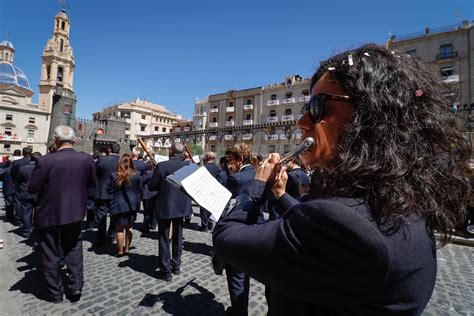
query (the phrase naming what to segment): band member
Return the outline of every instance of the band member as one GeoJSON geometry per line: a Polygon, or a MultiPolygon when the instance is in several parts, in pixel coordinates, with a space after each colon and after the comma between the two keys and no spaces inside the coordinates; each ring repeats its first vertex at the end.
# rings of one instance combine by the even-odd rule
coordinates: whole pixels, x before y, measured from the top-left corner
{"type": "MultiPolygon", "coordinates": [[[[212,176],[216,178],[220,171],[219,167],[215,164],[215,160],[216,156],[214,152],[207,152],[204,157],[204,166],[209,172],[212,176]]],[[[208,230],[212,231],[213,227],[213,224],[211,218],[210,220],[211,213],[205,209],[201,207],[200,210],[201,225],[200,228],[201,231],[208,231],[208,230]]]]}

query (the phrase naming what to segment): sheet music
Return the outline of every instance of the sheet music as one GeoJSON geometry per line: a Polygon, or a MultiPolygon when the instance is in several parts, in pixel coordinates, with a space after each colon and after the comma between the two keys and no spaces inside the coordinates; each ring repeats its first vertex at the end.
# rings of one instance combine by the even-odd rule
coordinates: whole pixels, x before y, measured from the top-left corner
{"type": "Polygon", "coordinates": [[[226,205],[231,198],[232,194],[213,177],[205,167],[200,167],[199,169],[184,179],[181,183],[182,186],[191,197],[201,206],[210,212],[213,220],[217,221],[220,217],[226,205]]]}

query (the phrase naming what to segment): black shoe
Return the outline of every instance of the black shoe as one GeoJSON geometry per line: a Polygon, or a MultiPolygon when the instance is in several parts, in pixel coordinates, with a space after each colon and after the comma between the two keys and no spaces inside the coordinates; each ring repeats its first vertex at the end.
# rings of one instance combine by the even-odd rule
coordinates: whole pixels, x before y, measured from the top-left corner
{"type": "Polygon", "coordinates": [[[172,274],[177,275],[181,274],[180,273],[180,268],[178,267],[173,267],[172,270],[172,274]]]}
{"type": "Polygon", "coordinates": [[[158,271],[157,274],[157,278],[161,279],[167,282],[171,282],[172,280],[172,274],[168,272],[158,271]]]}
{"type": "Polygon", "coordinates": [[[208,228],[206,226],[202,226],[202,224],[198,229],[199,231],[206,232],[208,231],[208,228]]]}
{"type": "Polygon", "coordinates": [[[114,244],[115,241],[115,237],[109,237],[108,240],[109,245],[110,244],[114,244]]]}
{"type": "Polygon", "coordinates": [[[65,262],[63,258],[61,258],[60,260],[59,258],[58,265],[59,269],[61,269],[65,266],[65,262]]]}
{"type": "Polygon", "coordinates": [[[63,297],[59,297],[53,298],[55,297],[50,297],[49,296],[48,301],[54,304],[59,304],[63,302],[63,297]]]}
{"type": "Polygon", "coordinates": [[[71,303],[73,303],[77,302],[81,299],[82,291],[83,290],[76,290],[72,291],[70,296],[69,299],[71,303]]]}

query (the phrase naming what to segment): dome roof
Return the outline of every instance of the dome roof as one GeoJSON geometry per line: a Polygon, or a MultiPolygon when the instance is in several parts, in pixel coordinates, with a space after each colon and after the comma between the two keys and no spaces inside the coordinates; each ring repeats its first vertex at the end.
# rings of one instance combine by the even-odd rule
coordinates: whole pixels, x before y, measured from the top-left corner
{"type": "Polygon", "coordinates": [[[8,47],[14,50],[15,50],[14,46],[13,45],[10,41],[6,40],[5,40],[1,42],[0,45],[1,46],[8,47]]]}
{"type": "Polygon", "coordinates": [[[20,87],[28,90],[32,91],[30,87],[28,78],[22,70],[16,66],[11,64],[5,63],[0,63],[0,84],[20,87]]]}

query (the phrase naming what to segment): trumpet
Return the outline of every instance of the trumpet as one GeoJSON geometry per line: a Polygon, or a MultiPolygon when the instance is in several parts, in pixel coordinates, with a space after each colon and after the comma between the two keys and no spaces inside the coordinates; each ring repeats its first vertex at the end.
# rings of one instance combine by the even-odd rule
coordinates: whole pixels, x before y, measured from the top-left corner
{"type": "Polygon", "coordinates": [[[315,139],[311,137],[307,137],[295,148],[282,156],[279,162],[280,165],[284,165],[291,161],[294,158],[304,153],[310,148],[315,145],[315,139]]]}

